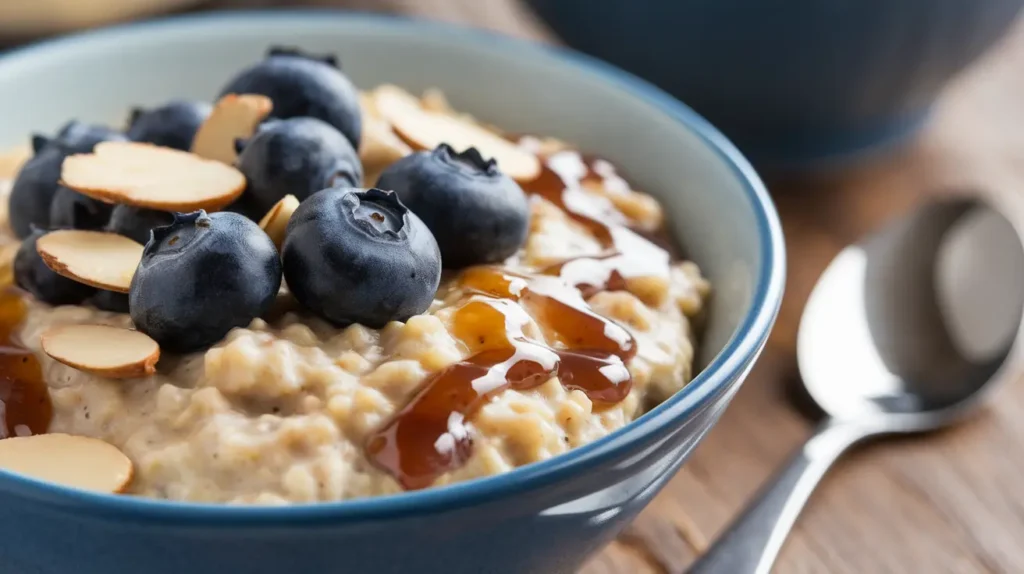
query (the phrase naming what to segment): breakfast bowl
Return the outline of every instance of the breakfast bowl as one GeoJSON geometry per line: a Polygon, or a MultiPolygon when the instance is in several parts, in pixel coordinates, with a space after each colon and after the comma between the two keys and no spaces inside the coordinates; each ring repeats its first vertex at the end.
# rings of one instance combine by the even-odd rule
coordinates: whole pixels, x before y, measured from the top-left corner
{"type": "MultiPolygon", "coordinates": [[[[785,267],[781,228],[768,194],[750,166],[724,137],[684,105],[636,78],[590,58],[473,31],[385,17],[321,12],[277,12],[189,17],[98,31],[26,48],[0,59],[0,106],[11,113],[0,131],[0,146],[23,146],[28,133],[56,133],[68,143],[68,118],[116,126],[135,105],[150,109],[173,99],[214,101],[228,80],[277,45],[339,56],[341,68],[410,145],[430,138],[417,127],[462,124],[460,134],[501,155],[498,162],[442,145],[421,145],[416,161],[439,161],[482,179],[515,176],[527,190],[536,165],[464,118],[435,110],[449,106],[508,133],[550,136],[602,159],[586,164],[604,175],[614,163],[630,184],[604,197],[640,214],[657,212],[688,263],[679,268],[695,304],[686,318],[669,309],[679,328],[659,346],[664,355],[686,358],[663,396],[648,395],[649,405],[633,401],[631,415],[579,441],[559,435],[534,458],[448,479],[396,471],[382,454],[372,466],[319,461],[312,442],[365,422],[356,404],[368,395],[269,405],[266,393],[236,403],[179,381],[149,387],[169,369],[189,371],[190,360],[173,357],[154,374],[152,362],[143,361],[131,378],[112,382],[93,374],[73,383],[72,361],[54,350],[56,335],[26,326],[20,333],[31,352],[42,339],[44,372],[64,381],[50,384],[56,416],[50,432],[95,435],[118,444],[136,481],[126,494],[80,489],[0,469],[1,565],[23,574],[77,572],[219,573],[224,572],[572,572],[635,517],[677,470],[727,406],[766,342],[781,301],[785,267]],[[288,449],[261,458],[256,435],[231,435],[212,454],[193,450],[211,432],[227,437],[217,425],[189,426],[195,418],[288,427],[278,409],[345,412],[323,424],[290,428],[288,449]],[[117,439],[118,429],[146,418],[184,397],[192,403],[165,422],[180,431],[169,445],[152,433],[117,439]],[[364,481],[343,490],[332,470],[364,481]],[[419,103],[408,95],[434,88],[444,93],[449,105],[432,92],[419,103]],[[236,497],[236,485],[274,484],[236,497]],[[240,419],[238,411],[266,408],[257,420],[240,419]],[[191,465],[221,468],[224,473],[192,473],[191,465]],[[299,462],[288,468],[273,466],[282,458],[299,462]]],[[[63,160],[62,183],[88,196],[160,190],[191,166],[230,180],[235,169],[196,158],[205,122],[192,143],[193,155],[125,141],[108,141],[63,160]],[[117,178],[161,164],[172,166],[138,189],[117,178]]],[[[226,396],[244,389],[275,394],[294,380],[269,367],[273,361],[308,352],[274,338],[266,322],[235,329],[198,360],[226,396]],[[234,351],[267,367],[242,382],[223,360],[234,351]]],[[[145,331],[170,351],[170,342],[135,311],[148,253],[218,226],[237,215],[176,215],[172,225],[153,230],[129,288],[132,317],[139,331],[117,330],[130,320],[77,307],[30,304],[29,318],[106,317],[103,327],[126,336],[145,331]]],[[[316,348],[366,339],[381,342],[361,356],[343,353],[324,369],[359,368],[391,341],[414,331],[443,347],[450,339],[437,320],[409,313],[376,331],[353,324],[322,342],[304,325],[282,328],[316,348]]],[[[404,209],[384,182],[397,180],[390,166],[376,181],[385,191],[319,191],[294,208],[282,247],[285,278],[294,296],[306,303],[302,273],[289,273],[290,248],[313,206],[332,197],[385,208],[369,213],[382,226],[404,209]]],[[[47,266],[65,277],[87,274],[70,259],[89,232],[64,229],[46,234],[27,227],[20,236],[31,238],[47,266]]],[[[12,440],[55,437],[77,469],[46,461],[48,475],[62,483],[95,476],[101,463],[56,433],[0,440],[0,463],[10,460],[12,440]]],[[[381,388],[394,387],[409,368],[446,372],[461,355],[435,361],[400,343],[417,361],[394,361],[381,388]]],[[[418,213],[431,227],[443,255],[477,246],[442,235],[461,216],[455,211],[430,220],[430,202],[418,213]]],[[[450,417],[444,434],[426,437],[438,452],[457,450],[464,427],[450,417]]],[[[247,138],[235,165],[246,172],[246,155],[264,133],[278,133],[287,121],[267,122],[247,138]]],[[[545,301],[552,277],[513,288],[517,274],[501,288],[545,301]]],[[[630,339],[613,320],[580,335],[580,339],[630,339]]],[[[276,204],[263,222],[260,243],[273,250],[276,204]]],[[[607,298],[609,313],[629,305],[629,285],[607,298]]],[[[533,227],[554,210],[546,200],[531,201],[533,227]]],[[[227,94],[214,108],[259,109],[227,94]]],[[[104,350],[80,332],[72,341],[98,356],[104,350]]],[[[532,228],[528,245],[559,244],[558,234],[538,237],[532,228]]],[[[606,405],[587,415],[606,421],[623,411],[606,405]]],[[[478,445],[506,463],[491,436],[478,445]]],[[[269,58],[306,58],[291,50],[276,50],[269,58]]],[[[622,362],[610,361],[600,373],[622,373],[622,362]]],[[[592,407],[586,396],[557,408],[592,407]]],[[[362,158],[372,115],[363,115],[362,158]]],[[[250,174],[243,194],[254,194],[258,181],[250,174]]],[[[36,137],[37,157],[53,142],[36,137]]],[[[525,415],[512,403],[499,415],[525,415]]],[[[664,321],[647,308],[646,322],[664,321]]],[[[633,243],[654,244],[634,232],[633,243]]],[[[558,144],[531,138],[533,147],[558,144]]],[[[637,371],[635,386],[650,378],[637,371]]],[[[300,270],[319,274],[315,264],[300,270]]]]}

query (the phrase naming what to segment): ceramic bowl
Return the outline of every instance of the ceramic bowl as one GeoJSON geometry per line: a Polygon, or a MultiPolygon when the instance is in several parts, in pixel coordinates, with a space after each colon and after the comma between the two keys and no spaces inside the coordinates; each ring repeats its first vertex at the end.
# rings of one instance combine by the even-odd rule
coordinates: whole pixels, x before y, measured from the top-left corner
{"type": "Polygon", "coordinates": [[[0,472],[0,564],[5,572],[24,574],[106,574],[124,572],[153,574],[410,573],[569,573],[618,533],[668,481],[721,414],[764,345],[781,301],[784,272],[783,239],[775,210],[757,175],[729,142],[689,108],[639,79],[583,56],[447,26],[382,17],[323,12],[275,13],[190,17],[92,32],[31,47],[0,59],[0,145],[21,143],[32,130],[53,130],[70,117],[103,121],[120,120],[129,106],[158,104],[173,97],[211,98],[234,71],[262,57],[269,44],[297,45],[312,51],[339,53],[345,71],[362,87],[390,81],[414,90],[440,86],[458,108],[513,131],[548,134],[572,141],[619,164],[640,186],[663,201],[672,232],[715,285],[699,360],[700,374],[683,390],[627,427],[569,453],[498,476],[440,488],[379,498],[287,507],[214,506],[87,493],[0,472]]]}
{"type": "Polygon", "coordinates": [[[906,139],[923,123],[934,100],[948,81],[1003,36],[1024,4],[1024,0],[936,0],[914,1],[872,0],[788,0],[780,3],[751,0],[684,0],[662,1],[624,0],[528,0],[558,35],[571,45],[644,77],[685,101],[714,122],[759,166],[806,168],[850,160],[906,139]]]}

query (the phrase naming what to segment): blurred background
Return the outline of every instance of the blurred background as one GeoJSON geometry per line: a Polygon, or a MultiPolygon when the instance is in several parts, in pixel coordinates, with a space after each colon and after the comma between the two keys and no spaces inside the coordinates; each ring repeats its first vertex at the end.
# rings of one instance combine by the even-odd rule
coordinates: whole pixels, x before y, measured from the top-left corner
{"type": "Polygon", "coordinates": [[[408,14],[464,23],[507,31],[515,28],[502,25],[510,20],[517,21],[529,18],[528,13],[517,0],[3,0],[0,4],[0,32],[8,43],[15,42],[92,27],[168,14],[176,14],[214,10],[304,8],[335,8],[408,14]]]}
{"type": "Polygon", "coordinates": [[[1024,0],[939,0],[894,2],[890,0],[790,0],[786,2],[760,2],[745,0],[362,0],[0,0],[0,40],[9,46],[56,34],[165,14],[224,9],[337,8],[400,13],[473,25],[536,40],[563,42],[642,76],[676,95],[721,128],[761,168],[786,170],[827,167],[905,143],[930,117],[936,97],[951,78],[979,57],[1008,31],[1024,0]]]}

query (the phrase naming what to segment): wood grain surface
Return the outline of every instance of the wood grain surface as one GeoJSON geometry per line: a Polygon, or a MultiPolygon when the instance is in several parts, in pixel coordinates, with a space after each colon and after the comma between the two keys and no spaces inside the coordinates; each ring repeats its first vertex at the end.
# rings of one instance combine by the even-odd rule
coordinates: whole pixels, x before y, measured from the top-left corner
{"type": "MultiPolygon", "coordinates": [[[[931,123],[914,143],[860,163],[805,177],[771,178],[768,182],[783,219],[790,263],[786,299],[768,348],[730,408],[683,469],[632,526],[583,569],[584,574],[657,574],[682,572],[732,518],[769,475],[809,433],[811,424],[791,406],[788,390],[796,381],[794,342],[801,309],[817,277],[833,256],[845,245],[931,194],[980,193],[998,199],[1017,214],[1024,210],[1024,22],[1006,40],[952,85],[935,109],[931,123]]],[[[1024,380],[998,391],[982,414],[960,427],[937,435],[866,445],[841,462],[813,498],[781,554],[777,573],[1024,573],[1024,380]]],[[[394,11],[490,28],[519,37],[551,41],[553,36],[513,0],[308,0],[288,3],[394,11]]],[[[278,0],[220,0],[221,5],[281,4],[278,0]]]]}

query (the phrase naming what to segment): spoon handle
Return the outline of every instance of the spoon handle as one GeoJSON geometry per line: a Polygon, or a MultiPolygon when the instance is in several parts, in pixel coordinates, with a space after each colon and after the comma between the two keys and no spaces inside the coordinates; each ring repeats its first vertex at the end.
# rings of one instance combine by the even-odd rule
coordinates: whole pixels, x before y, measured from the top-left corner
{"type": "Polygon", "coordinates": [[[836,459],[851,445],[879,431],[872,427],[826,419],[780,472],[764,487],[742,515],[733,522],[710,549],[691,567],[688,574],[768,574],[780,550],[798,515],[821,478],[836,459]]]}

